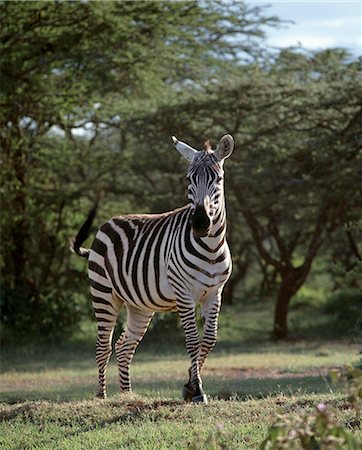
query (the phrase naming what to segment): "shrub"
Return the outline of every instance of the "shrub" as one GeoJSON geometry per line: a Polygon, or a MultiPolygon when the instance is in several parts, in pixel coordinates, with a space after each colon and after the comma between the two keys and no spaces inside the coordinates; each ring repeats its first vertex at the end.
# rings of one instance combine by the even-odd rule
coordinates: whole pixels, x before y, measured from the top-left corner
{"type": "MultiPolygon", "coordinates": [[[[295,418],[281,417],[269,428],[267,437],[261,445],[260,450],[302,449],[307,450],[340,450],[344,449],[353,450],[362,450],[362,446],[353,435],[352,432],[337,421],[335,413],[332,408],[320,402],[312,412],[295,418]]],[[[347,392],[347,399],[349,406],[355,413],[355,419],[349,424],[349,428],[362,426],[360,417],[362,394],[362,371],[352,367],[346,367],[345,369],[333,371],[330,375],[333,383],[341,386],[347,392]]]]}
{"type": "Polygon", "coordinates": [[[347,327],[351,329],[355,328],[362,323],[362,291],[357,289],[348,289],[339,291],[332,295],[327,301],[325,308],[326,312],[335,316],[336,321],[340,322],[343,327],[347,327]]]}
{"type": "Polygon", "coordinates": [[[11,339],[11,335],[14,333],[27,336],[31,335],[54,336],[64,335],[72,331],[80,321],[88,310],[85,306],[85,298],[81,295],[75,294],[69,295],[68,293],[51,290],[32,297],[28,298],[19,291],[3,288],[1,291],[1,318],[3,326],[2,333],[4,338],[11,339]]]}
{"type": "Polygon", "coordinates": [[[350,450],[360,450],[361,448],[351,432],[338,423],[332,410],[322,403],[317,405],[315,409],[312,413],[300,416],[294,419],[290,419],[282,417],[269,429],[267,437],[260,447],[261,450],[301,449],[310,450],[324,449],[335,450],[347,448],[350,450]]]}

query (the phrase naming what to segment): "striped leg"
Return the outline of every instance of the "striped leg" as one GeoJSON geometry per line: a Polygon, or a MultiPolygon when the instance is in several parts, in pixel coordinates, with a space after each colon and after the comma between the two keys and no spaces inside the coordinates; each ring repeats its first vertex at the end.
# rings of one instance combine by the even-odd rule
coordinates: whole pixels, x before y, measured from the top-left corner
{"type": "Polygon", "coordinates": [[[131,392],[131,382],[129,373],[130,365],[137,347],[147,330],[149,324],[155,312],[144,311],[136,308],[130,305],[126,305],[127,309],[128,317],[126,329],[116,343],[116,354],[119,373],[120,392],[131,392]]]}
{"type": "Polygon", "coordinates": [[[216,343],[217,337],[218,320],[221,303],[221,295],[217,295],[217,296],[203,301],[201,305],[201,311],[204,322],[204,332],[203,337],[199,346],[195,364],[192,364],[189,370],[189,382],[184,386],[183,395],[185,400],[190,401],[208,403],[202,387],[202,383],[200,373],[204,363],[208,355],[216,343]],[[198,372],[194,371],[197,367],[198,372]]]}
{"type": "Polygon", "coordinates": [[[216,344],[218,328],[218,321],[221,303],[221,294],[202,302],[201,305],[201,312],[204,323],[204,332],[203,337],[201,343],[200,350],[198,358],[200,372],[208,355],[215,345],[216,344]]]}
{"type": "Polygon", "coordinates": [[[98,328],[98,337],[96,345],[96,360],[98,368],[98,385],[96,393],[96,396],[100,398],[106,398],[106,373],[107,367],[112,351],[111,346],[113,333],[118,314],[123,304],[123,301],[113,295],[110,287],[105,286],[106,282],[102,279],[103,286],[98,285],[98,288],[91,286],[92,301],[98,328]]]}
{"type": "Polygon", "coordinates": [[[183,392],[183,396],[186,401],[200,402],[207,403],[207,400],[202,387],[202,382],[200,374],[200,369],[198,356],[200,351],[200,342],[195,315],[195,307],[185,309],[180,307],[179,307],[178,311],[185,334],[186,344],[186,348],[189,354],[191,361],[191,365],[189,369],[189,382],[184,387],[183,392]]]}

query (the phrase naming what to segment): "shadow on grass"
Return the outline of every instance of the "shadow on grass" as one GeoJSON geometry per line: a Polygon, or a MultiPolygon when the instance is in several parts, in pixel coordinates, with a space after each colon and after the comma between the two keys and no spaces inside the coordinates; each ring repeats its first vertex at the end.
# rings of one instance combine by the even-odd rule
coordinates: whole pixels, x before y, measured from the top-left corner
{"type": "MultiPolygon", "coordinates": [[[[303,393],[308,394],[329,393],[330,389],[323,377],[318,375],[312,376],[307,376],[289,377],[286,373],[285,377],[276,379],[267,377],[263,378],[234,379],[222,380],[203,376],[205,392],[213,399],[226,400],[246,400],[252,397],[256,399],[283,394],[292,395],[303,393]]],[[[134,382],[135,392],[144,395],[152,396],[157,395],[161,396],[167,385],[166,391],[178,396],[186,379],[166,383],[161,381],[141,383],[134,382]]]]}
{"type": "MultiPolygon", "coordinates": [[[[30,344],[20,348],[1,348],[1,356],[0,373],[17,372],[29,373],[60,369],[81,371],[96,369],[95,354],[95,344],[81,343],[76,345],[64,343],[59,345],[36,345],[30,344]]],[[[278,353],[282,352],[287,354],[294,355],[317,352],[325,345],[325,341],[291,341],[275,342],[271,341],[249,342],[242,342],[220,341],[213,350],[212,355],[253,354],[278,353]]],[[[173,359],[184,359],[188,361],[188,356],[183,342],[169,344],[169,341],[142,341],[136,352],[135,361],[142,362],[152,362],[173,359]]],[[[115,358],[113,350],[112,361],[115,358]]]]}
{"type": "Polygon", "coordinates": [[[45,370],[61,368],[66,369],[74,368],[83,369],[91,369],[95,367],[95,344],[93,345],[86,343],[73,344],[71,343],[49,344],[47,345],[43,343],[39,344],[30,343],[21,347],[2,347],[1,352],[1,367],[0,374],[11,371],[18,372],[37,372],[45,370]]]}
{"type": "MultiPolygon", "coordinates": [[[[290,376],[286,373],[285,377],[275,378],[248,378],[244,379],[232,378],[226,380],[204,376],[204,388],[210,398],[222,400],[238,400],[242,401],[251,398],[257,399],[284,394],[288,395],[309,394],[329,393],[331,389],[322,375],[309,376],[290,376]]],[[[93,399],[96,385],[96,378],[93,384],[82,385],[78,384],[66,384],[52,387],[46,390],[40,388],[14,391],[3,391],[0,395],[0,402],[11,404],[42,400],[54,402],[70,402],[93,399]]],[[[186,380],[186,379],[143,381],[134,380],[133,387],[135,393],[148,398],[181,399],[181,389],[186,380]]],[[[108,389],[108,395],[112,398],[122,397],[118,390],[118,384],[109,382],[108,389]]]]}
{"type": "MultiPolygon", "coordinates": [[[[224,306],[220,316],[220,325],[219,338],[213,354],[224,354],[277,353],[281,351],[291,354],[299,354],[310,351],[316,351],[327,342],[327,337],[340,342],[350,342],[346,332],[337,327],[330,316],[324,314],[318,315],[315,310],[291,311],[290,316],[291,336],[288,340],[278,342],[270,340],[270,332],[272,325],[272,302],[260,302],[252,305],[244,305],[224,306]]],[[[40,339],[36,342],[26,341],[20,343],[14,340],[11,345],[2,344],[0,372],[38,372],[44,370],[60,368],[64,369],[85,370],[95,368],[95,353],[96,331],[94,322],[85,323],[85,329],[77,335],[67,340],[45,339],[40,339]]],[[[172,358],[188,358],[185,346],[183,332],[176,322],[172,322],[175,326],[162,329],[162,321],[154,327],[148,330],[136,353],[136,360],[145,362],[172,358]]],[[[119,326],[115,333],[115,340],[121,331],[119,326]]]]}

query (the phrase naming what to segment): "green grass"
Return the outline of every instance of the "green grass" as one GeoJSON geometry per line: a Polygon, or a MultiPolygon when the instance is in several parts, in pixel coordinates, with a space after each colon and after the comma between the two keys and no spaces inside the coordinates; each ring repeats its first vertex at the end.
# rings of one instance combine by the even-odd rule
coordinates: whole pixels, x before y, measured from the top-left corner
{"type": "MultiPolygon", "coordinates": [[[[9,449],[35,448],[40,449],[156,449],[215,448],[214,440],[230,449],[257,449],[265,437],[269,427],[280,414],[292,418],[311,410],[320,402],[325,402],[336,410],[339,421],[343,424],[353,423],[354,412],[349,407],[344,394],[330,385],[327,375],[330,369],[359,361],[359,345],[338,335],[328,341],[322,335],[317,341],[313,335],[278,343],[268,340],[270,311],[260,306],[224,308],[220,324],[220,336],[217,346],[206,363],[203,374],[204,386],[210,400],[207,406],[184,404],[181,400],[181,387],[185,383],[188,364],[181,333],[169,331],[166,336],[155,327],[140,345],[132,365],[133,395],[119,395],[117,383],[117,370],[113,357],[108,372],[108,399],[104,401],[94,399],[97,374],[94,358],[95,325],[84,324],[82,330],[68,342],[25,343],[21,346],[4,346],[2,350],[0,382],[0,448],[9,449]]],[[[304,326],[301,322],[296,334],[300,334],[304,326]]],[[[360,430],[352,429],[357,436],[362,437],[360,430]]]]}
{"type": "MultiPolygon", "coordinates": [[[[5,448],[81,449],[86,448],[127,448],[182,449],[201,441],[199,448],[205,448],[202,444],[211,433],[219,432],[221,440],[227,441],[227,448],[256,448],[264,438],[269,424],[273,422],[278,414],[299,415],[301,410],[311,409],[313,404],[321,400],[342,406],[343,401],[330,394],[315,395],[299,393],[298,395],[283,394],[258,400],[250,399],[244,401],[232,400],[228,401],[212,400],[208,406],[186,405],[179,400],[155,398],[143,398],[136,396],[126,396],[122,399],[112,398],[105,401],[93,400],[85,400],[77,402],[35,402],[3,407],[1,413],[3,421],[0,425],[0,436],[5,448]]],[[[340,420],[348,420],[350,414],[345,412],[340,420]]]]}

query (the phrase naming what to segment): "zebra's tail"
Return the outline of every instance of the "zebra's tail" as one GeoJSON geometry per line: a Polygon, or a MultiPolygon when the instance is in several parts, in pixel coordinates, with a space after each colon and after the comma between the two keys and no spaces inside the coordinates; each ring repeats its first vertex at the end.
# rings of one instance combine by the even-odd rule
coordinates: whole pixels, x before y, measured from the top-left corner
{"type": "Polygon", "coordinates": [[[97,206],[91,209],[86,220],[81,227],[78,232],[75,238],[70,239],[70,250],[80,256],[88,258],[89,257],[90,249],[88,249],[81,247],[81,244],[88,238],[91,227],[97,210],[97,206]]]}

